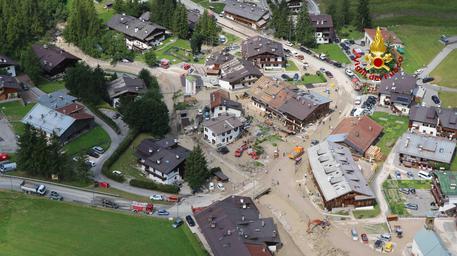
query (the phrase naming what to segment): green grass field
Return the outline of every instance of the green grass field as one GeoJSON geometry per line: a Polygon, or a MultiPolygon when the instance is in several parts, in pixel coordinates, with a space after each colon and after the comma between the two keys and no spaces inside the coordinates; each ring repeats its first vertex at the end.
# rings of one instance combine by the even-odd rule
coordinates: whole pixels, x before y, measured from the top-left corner
{"type": "Polygon", "coordinates": [[[403,133],[407,131],[408,127],[408,116],[399,116],[393,115],[383,112],[375,112],[372,116],[369,116],[379,124],[384,127],[383,133],[380,138],[376,145],[380,147],[382,153],[384,158],[387,156],[397,140],[403,133]]]}
{"type": "Polygon", "coordinates": [[[298,67],[297,66],[294,61],[290,60],[291,61],[287,61],[285,70],[288,71],[299,71],[298,67]]]}
{"type": "MultiPolygon", "coordinates": [[[[193,55],[189,52],[191,51],[190,42],[187,40],[173,38],[169,40],[171,41],[164,42],[164,46],[159,47],[156,51],[155,49],[156,56],[158,60],[164,59],[168,59],[170,62],[170,64],[175,64],[183,62],[187,62],[181,59],[169,54],[172,48],[178,46],[179,50],[177,54],[182,56],[185,58],[189,59],[191,63],[195,63],[193,60],[193,55]],[[173,43],[172,40],[176,40],[173,43]]],[[[205,59],[206,58],[200,58],[198,62],[195,62],[200,64],[204,63],[205,59]]]]}
{"type": "Polygon", "coordinates": [[[210,3],[210,1],[206,0],[191,0],[194,2],[202,6],[203,7],[213,11],[217,13],[221,13],[223,10],[225,6],[225,4],[223,3],[210,3]]]}
{"type": "Polygon", "coordinates": [[[317,75],[313,75],[309,74],[311,75],[303,75],[302,77],[302,81],[300,81],[304,84],[324,83],[327,81],[324,75],[322,74],[317,75]]]}
{"type": "Polygon", "coordinates": [[[355,210],[354,209],[353,214],[356,219],[373,218],[379,215],[380,213],[380,209],[378,204],[376,204],[372,210],[355,210]]]}
{"type": "MultiPolygon", "coordinates": [[[[405,0],[401,1],[393,0],[370,0],[369,3],[370,10],[373,17],[373,24],[376,25],[385,26],[403,24],[413,24],[423,26],[455,26],[457,23],[457,1],[441,0],[405,0]]],[[[323,0],[319,2],[321,11],[325,13],[328,5],[332,0],[323,0]]],[[[350,9],[353,14],[355,14],[358,0],[350,0],[351,4],[350,9]]]]}
{"type": "Polygon", "coordinates": [[[104,7],[107,2],[111,2],[108,0],[102,0],[98,2],[100,3],[94,2],[94,3],[96,11],[99,17],[103,22],[104,23],[111,19],[111,17],[115,15],[115,10],[111,8],[112,9],[105,9],[104,7]]]}
{"type": "Polygon", "coordinates": [[[408,213],[404,206],[405,201],[398,190],[399,186],[398,187],[398,183],[392,182],[392,180],[386,180],[383,184],[383,190],[385,198],[389,206],[389,208],[392,214],[396,214],[399,215],[404,216],[408,215],[408,213]]]}
{"type": "Polygon", "coordinates": [[[46,93],[51,93],[60,90],[65,89],[64,81],[47,81],[47,82],[42,84],[38,86],[42,91],[46,93]]]}
{"type": "Polygon", "coordinates": [[[109,136],[104,129],[97,125],[97,126],[73,140],[64,146],[64,148],[69,155],[74,155],[80,153],[86,153],[91,147],[96,146],[102,146],[105,150],[109,148],[111,142],[109,136]]]}
{"type": "Polygon", "coordinates": [[[225,32],[220,33],[223,34],[227,39],[226,45],[227,43],[227,45],[235,43],[239,43],[241,40],[241,38],[237,37],[238,36],[225,32]]]}
{"type": "Polygon", "coordinates": [[[27,197],[21,194],[8,192],[0,192],[0,255],[17,256],[40,255],[40,256],[69,255],[77,256],[98,255],[207,255],[197,238],[193,235],[185,224],[176,230],[171,227],[171,222],[167,220],[143,216],[134,216],[123,213],[97,209],[35,197],[27,197]]]}
{"type": "Polygon", "coordinates": [[[449,107],[457,107],[457,93],[439,91],[438,94],[441,101],[441,106],[444,107],[448,108],[449,107]]]}
{"type": "Polygon", "coordinates": [[[139,134],[132,143],[130,147],[123,153],[111,167],[110,170],[111,171],[117,170],[122,172],[126,177],[131,177],[133,178],[146,180],[146,178],[142,175],[140,171],[134,167],[136,164],[137,159],[136,158],[133,153],[134,151],[134,147],[138,146],[141,142],[143,140],[147,138],[151,138],[151,136],[147,134],[139,134]]]}
{"type": "Polygon", "coordinates": [[[318,53],[323,53],[327,55],[330,59],[337,61],[341,63],[349,64],[351,62],[344,53],[342,49],[336,44],[321,44],[317,46],[319,47],[312,49],[318,53]]]}
{"type": "Polygon", "coordinates": [[[436,81],[432,82],[442,86],[454,88],[457,88],[457,72],[455,72],[455,68],[457,65],[457,50],[454,50],[431,72],[430,76],[434,77],[436,81]]]}
{"type": "Polygon", "coordinates": [[[422,189],[427,190],[431,188],[431,181],[429,180],[386,180],[383,185],[383,188],[388,189],[408,188],[422,189]]]}
{"type": "Polygon", "coordinates": [[[24,129],[24,125],[21,121],[24,116],[31,110],[34,105],[35,104],[29,104],[24,106],[21,101],[15,101],[11,102],[5,103],[0,104],[0,113],[4,114],[12,125],[15,132],[15,133],[19,135],[23,133],[24,129]]]}
{"type": "Polygon", "coordinates": [[[351,25],[352,26],[346,26],[342,28],[341,29],[338,33],[341,39],[342,38],[355,40],[360,39],[365,35],[363,33],[357,30],[356,29],[355,27],[351,25]]]}
{"type": "MultiPolygon", "coordinates": [[[[395,32],[402,41],[405,47],[404,61],[402,65],[405,71],[411,74],[418,69],[423,67],[429,63],[444,47],[444,45],[438,41],[441,35],[457,35],[457,27],[430,27],[407,25],[397,26],[389,27],[389,29],[395,32]]],[[[457,63],[454,59],[451,63],[457,63]]]]}

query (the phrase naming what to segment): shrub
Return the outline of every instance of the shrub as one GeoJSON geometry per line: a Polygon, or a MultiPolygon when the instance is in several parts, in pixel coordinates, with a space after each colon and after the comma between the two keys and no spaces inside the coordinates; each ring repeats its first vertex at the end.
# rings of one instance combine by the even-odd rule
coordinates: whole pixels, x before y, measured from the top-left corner
{"type": "Polygon", "coordinates": [[[167,193],[176,194],[179,192],[179,187],[175,185],[171,185],[161,184],[151,181],[144,180],[132,179],[129,183],[131,186],[138,187],[146,189],[159,191],[167,193]]]}
{"type": "Polygon", "coordinates": [[[131,130],[130,132],[125,138],[122,142],[109,158],[107,159],[103,165],[102,170],[102,174],[111,179],[118,182],[123,182],[125,181],[125,177],[121,175],[113,174],[115,173],[110,172],[110,168],[114,163],[123,153],[131,144],[138,134],[139,133],[135,130],[131,130]]]}

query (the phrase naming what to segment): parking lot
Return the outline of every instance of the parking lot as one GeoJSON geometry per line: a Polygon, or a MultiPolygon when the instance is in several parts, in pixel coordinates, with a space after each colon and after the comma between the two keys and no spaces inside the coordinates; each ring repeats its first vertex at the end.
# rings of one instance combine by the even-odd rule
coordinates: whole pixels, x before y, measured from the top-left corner
{"type": "Polygon", "coordinates": [[[350,116],[355,116],[370,115],[374,113],[376,108],[377,99],[375,96],[369,95],[361,95],[356,98],[356,99],[354,103],[354,107],[351,111],[350,116]]]}
{"type": "Polygon", "coordinates": [[[418,217],[422,217],[426,216],[429,211],[431,211],[431,203],[435,201],[429,189],[428,190],[416,189],[416,194],[411,193],[407,195],[402,193],[402,194],[405,198],[405,203],[417,204],[419,210],[415,210],[407,209],[408,213],[412,216],[418,217]]]}

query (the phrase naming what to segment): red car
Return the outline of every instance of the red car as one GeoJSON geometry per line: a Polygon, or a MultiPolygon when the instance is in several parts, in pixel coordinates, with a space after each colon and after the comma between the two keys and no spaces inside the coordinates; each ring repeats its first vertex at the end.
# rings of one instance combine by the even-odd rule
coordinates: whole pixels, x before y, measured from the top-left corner
{"type": "Polygon", "coordinates": [[[9,159],[9,155],[5,153],[0,153],[0,162],[3,161],[8,160],[9,159]]]}
{"type": "Polygon", "coordinates": [[[368,243],[368,238],[366,234],[364,232],[362,235],[361,233],[361,238],[364,243],[368,243]]]}

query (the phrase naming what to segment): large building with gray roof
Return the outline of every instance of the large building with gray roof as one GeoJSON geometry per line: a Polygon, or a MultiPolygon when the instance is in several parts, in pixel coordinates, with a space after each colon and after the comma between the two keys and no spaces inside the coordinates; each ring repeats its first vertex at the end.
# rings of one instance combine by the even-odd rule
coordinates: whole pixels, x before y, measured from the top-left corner
{"type": "Polygon", "coordinates": [[[251,37],[242,42],[241,47],[241,54],[243,58],[251,62],[260,68],[269,69],[276,69],[285,67],[286,63],[286,58],[285,53],[283,49],[283,45],[280,43],[264,37],[258,36],[254,36],[256,37],[251,37]]]}
{"type": "Polygon", "coordinates": [[[52,45],[48,45],[34,44],[32,46],[32,50],[37,57],[39,61],[40,65],[42,69],[47,75],[52,76],[62,73],[69,67],[73,66],[81,59],[69,53],[62,49],[52,45]]]}
{"type": "Polygon", "coordinates": [[[407,132],[398,140],[398,147],[397,151],[399,155],[400,163],[407,167],[433,168],[437,169],[440,167],[444,167],[452,162],[456,145],[456,142],[444,138],[429,136],[431,135],[418,134],[407,132]]]}
{"type": "Polygon", "coordinates": [[[235,59],[230,60],[221,65],[221,73],[220,77],[219,82],[220,87],[226,90],[235,90],[247,88],[251,85],[255,83],[262,75],[261,71],[252,63],[246,60],[234,58],[235,59]]]}
{"type": "Polygon", "coordinates": [[[124,75],[116,79],[107,83],[107,89],[108,95],[114,107],[118,107],[119,105],[120,97],[125,96],[134,98],[139,95],[146,93],[147,89],[145,84],[143,80],[139,78],[134,78],[124,75]]]}
{"type": "Polygon", "coordinates": [[[232,115],[226,114],[211,119],[203,122],[204,132],[204,139],[213,145],[223,146],[228,144],[234,141],[238,138],[242,131],[243,123],[238,117],[232,115]]]}
{"type": "Polygon", "coordinates": [[[440,108],[431,106],[427,107],[427,106],[416,105],[411,108],[409,115],[409,127],[411,131],[416,132],[438,136],[451,138],[453,139],[457,137],[457,108],[440,108]]]}
{"type": "Polygon", "coordinates": [[[224,16],[228,19],[235,21],[246,26],[250,27],[254,29],[261,29],[265,27],[270,18],[270,14],[268,10],[262,8],[252,3],[242,1],[232,0],[226,0],[224,10],[224,16]]]}
{"type": "Polygon", "coordinates": [[[146,176],[148,178],[156,182],[164,184],[172,184],[181,182],[185,174],[185,161],[190,153],[190,151],[179,145],[177,140],[172,138],[165,138],[160,140],[154,139],[146,139],[141,142],[135,150],[135,155],[138,159],[142,171],[146,176]]]}
{"type": "Polygon", "coordinates": [[[374,205],[376,201],[375,196],[368,184],[361,170],[354,160],[350,151],[347,147],[328,141],[324,141],[308,149],[308,157],[314,180],[322,196],[325,207],[330,210],[333,208],[349,206],[361,207],[374,205]]]}
{"type": "Polygon", "coordinates": [[[42,105],[55,110],[56,109],[62,108],[66,106],[76,102],[76,98],[70,95],[63,91],[57,91],[51,93],[42,95],[38,98],[38,102],[42,105]]]}
{"type": "Polygon", "coordinates": [[[212,253],[211,255],[220,256],[273,256],[272,252],[276,251],[281,245],[280,237],[272,217],[262,218],[252,198],[232,195],[220,201],[217,201],[206,207],[195,212],[194,216],[200,230],[211,249],[212,253]]]}
{"type": "Polygon", "coordinates": [[[139,50],[141,51],[149,49],[158,44],[165,39],[165,33],[166,29],[161,26],[148,21],[127,15],[123,14],[115,14],[106,24],[109,28],[121,33],[125,35],[126,39],[126,44],[129,49],[139,50]]]}
{"type": "Polygon", "coordinates": [[[63,143],[77,136],[83,132],[90,129],[94,126],[94,118],[89,115],[69,115],[65,114],[41,104],[37,103],[22,119],[22,123],[27,124],[46,133],[49,138],[54,134],[63,143]]]}
{"type": "Polygon", "coordinates": [[[416,78],[403,72],[398,72],[392,77],[388,79],[384,79],[380,81],[379,88],[379,104],[382,106],[390,106],[393,111],[402,113],[403,114],[408,114],[411,106],[414,101],[415,103],[415,94],[418,90],[418,86],[416,82],[416,78]]]}

